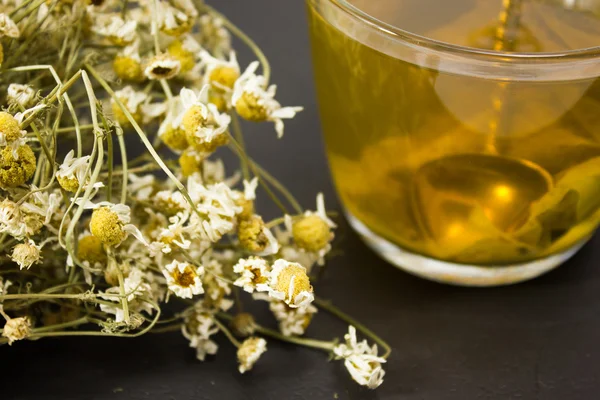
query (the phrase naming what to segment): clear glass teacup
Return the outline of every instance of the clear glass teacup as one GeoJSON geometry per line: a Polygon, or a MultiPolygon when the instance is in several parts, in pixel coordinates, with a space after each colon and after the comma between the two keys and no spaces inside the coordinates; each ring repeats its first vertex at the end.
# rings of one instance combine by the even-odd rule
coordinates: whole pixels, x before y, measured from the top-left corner
{"type": "Polygon", "coordinates": [[[600,0],[376,0],[308,0],[314,71],[324,137],[333,178],[351,225],[376,252],[398,267],[425,278],[453,284],[487,286],[513,283],[533,278],[565,262],[590,238],[600,222],[600,21],[600,0]]]}

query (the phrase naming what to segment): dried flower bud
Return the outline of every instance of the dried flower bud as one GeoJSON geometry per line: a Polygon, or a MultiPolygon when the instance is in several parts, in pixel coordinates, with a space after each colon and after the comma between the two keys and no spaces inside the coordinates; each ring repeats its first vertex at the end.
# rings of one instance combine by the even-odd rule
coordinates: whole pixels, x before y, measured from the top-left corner
{"type": "Polygon", "coordinates": [[[19,122],[10,114],[6,112],[0,112],[0,144],[5,145],[8,143],[14,142],[22,137],[22,131],[19,122]]]}
{"type": "Polygon", "coordinates": [[[251,335],[255,332],[256,328],[255,320],[251,313],[239,313],[231,320],[230,325],[234,333],[238,336],[243,337],[247,337],[251,335]]]}
{"type": "Polygon", "coordinates": [[[15,341],[24,339],[30,336],[31,332],[31,320],[27,317],[21,317],[17,318],[12,318],[7,321],[3,329],[2,335],[8,339],[8,344],[11,345],[15,341]]]}
{"type": "Polygon", "coordinates": [[[327,246],[333,235],[327,222],[314,213],[313,215],[303,216],[300,219],[293,223],[292,232],[295,243],[301,248],[313,252],[317,252],[327,246]]]}
{"type": "Polygon", "coordinates": [[[91,235],[83,237],[79,240],[77,248],[77,258],[84,262],[88,261],[91,266],[98,264],[105,265],[107,261],[107,256],[103,246],[102,241],[98,237],[91,235]]]}
{"type": "Polygon", "coordinates": [[[123,224],[120,220],[118,214],[107,207],[100,207],[93,211],[90,223],[90,229],[91,233],[105,244],[115,246],[121,243],[125,239],[127,235],[123,228],[123,224]]]}
{"type": "Polygon", "coordinates": [[[30,241],[31,242],[17,244],[14,248],[11,256],[12,260],[18,264],[21,269],[25,268],[29,269],[33,264],[39,262],[41,258],[40,255],[40,250],[34,243],[30,241]]]}
{"type": "Polygon", "coordinates": [[[23,184],[29,180],[33,175],[36,169],[36,158],[31,148],[27,144],[19,146],[16,150],[17,157],[14,156],[12,147],[6,147],[0,151],[0,187],[15,187],[23,184]]]}
{"type": "Polygon", "coordinates": [[[309,305],[314,299],[313,290],[305,268],[298,263],[294,263],[279,259],[272,266],[270,285],[272,289],[269,296],[282,300],[291,307],[303,307],[309,305]]]}
{"type": "Polygon", "coordinates": [[[237,356],[239,363],[239,369],[240,373],[244,373],[249,370],[251,370],[254,365],[258,360],[263,353],[267,350],[267,342],[262,338],[252,337],[245,340],[239,348],[237,352],[237,356]]]}

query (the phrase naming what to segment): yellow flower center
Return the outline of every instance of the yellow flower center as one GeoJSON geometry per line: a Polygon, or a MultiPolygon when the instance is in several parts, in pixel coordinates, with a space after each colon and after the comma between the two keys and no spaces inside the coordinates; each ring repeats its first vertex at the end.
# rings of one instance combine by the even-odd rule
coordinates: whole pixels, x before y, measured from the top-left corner
{"type": "Polygon", "coordinates": [[[238,237],[241,244],[244,248],[252,252],[256,252],[263,251],[266,247],[268,243],[268,239],[264,233],[263,234],[264,223],[261,217],[254,215],[249,219],[240,221],[238,228],[238,237]]]}
{"type": "Polygon", "coordinates": [[[170,148],[175,151],[180,151],[185,150],[188,146],[188,141],[184,130],[180,128],[173,128],[170,124],[160,137],[163,142],[170,148]]]}
{"type": "Polygon", "coordinates": [[[119,219],[118,215],[107,207],[101,207],[93,211],[90,223],[90,229],[91,233],[105,244],[114,246],[120,244],[126,237],[126,232],[124,232],[122,223],[119,219]]]}
{"type": "Polygon", "coordinates": [[[329,226],[323,219],[316,215],[311,215],[303,217],[294,223],[292,228],[292,232],[294,240],[299,247],[314,252],[321,250],[328,244],[332,237],[329,226]]]}
{"type": "Polygon", "coordinates": [[[176,27],[170,28],[166,28],[165,26],[161,27],[161,31],[167,35],[177,37],[182,35],[190,31],[193,26],[193,19],[189,15],[186,21],[178,20],[178,23],[176,27]]]}
{"type": "Polygon", "coordinates": [[[268,116],[267,110],[258,97],[252,93],[248,92],[243,92],[242,96],[238,99],[235,105],[236,110],[239,115],[243,118],[250,121],[255,122],[261,122],[267,120],[268,116]]]}
{"type": "Polygon", "coordinates": [[[107,256],[104,250],[101,240],[95,236],[91,235],[83,238],[79,240],[77,250],[77,256],[81,261],[85,261],[89,262],[92,266],[98,263],[102,264],[102,265],[106,264],[107,256]]]}
{"type": "Polygon", "coordinates": [[[69,192],[73,192],[73,193],[77,191],[79,187],[79,182],[77,178],[78,177],[64,177],[66,176],[57,175],[56,177],[59,184],[65,191],[69,192]]]}
{"type": "Polygon", "coordinates": [[[196,277],[198,276],[196,272],[190,265],[185,267],[183,273],[179,268],[175,268],[171,274],[175,282],[179,286],[185,288],[189,287],[193,285],[196,277]]]}
{"type": "Polygon", "coordinates": [[[237,215],[239,221],[246,220],[250,219],[254,214],[254,202],[251,200],[246,199],[242,194],[235,202],[237,206],[242,207],[242,211],[239,213],[237,215]]]}
{"type": "Polygon", "coordinates": [[[8,142],[13,142],[21,137],[21,130],[18,121],[10,114],[6,112],[0,112],[0,131],[4,136],[5,140],[8,142]]]}
{"type": "Polygon", "coordinates": [[[235,68],[230,66],[218,66],[212,70],[209,76],[209,80],[211,83],[215,83],[218,85],[214,85],[218,88],[226,87],[231,89],[236,81],[240,75],[239,71],[235,68]]]}
{"type": "MultiPolygon", "coordinates": [[[[129,120],[125,114],[116,102],[113,102],[111,106],[116,121],[123,126],[127,127],[132,125],[129,120]]],[[[134,110],[127,109],[131,115],[135,121],[139,123],[142,119],[142,115],[141,111],[138,106],[138,109],[134,110]]],[[[126,109],[127,99],[123,98],[119,98],[120,102],[124,104],[126,109]]]]}
{"type": "Polygon", "coordinates": [[[113,68],[117,77],[123,80],[128,81],[139,82],[144,80],[145,78],[140,62],[130,57],[117,55],[113,62],[113,68]]]}
{"type": "Polygon", "coordinates": [[[309,278],[306,273],[305,269],[298,265],[294,264],[290,264],[280,272],[277,278],[277,282],[275,286],[275,290],[283,292],[287,298],[293,278],[293,287],[291,299],[293,302],[297,295],[302,292],[312,292],[313,290],[309,278]]]}
{"type": "Polygon", "coordinates": [[[180,72],[184,73],[190,71],[194,67],[195,63],[195,58],[193,53],[185,49],[182,42],[179,40],[175,40],[169,45],[167,49],[168,53],[172,55],[176,59],[180,62],[181,66],[180,72]]]}
{"type": "Polygon", "coordinates": [[[22,185],[32,177],[36,169],[36,158],[31,148],[27,145],[22,145],[17,150],[18,159],[13,156],[13,149],[10,147],[6,147],[0,151],[0,187],[14,187],[22,185]]]}
{"type": "Polygon", "coordinates": [[[200,172],[202,163],[203,157],[193,150],[187,149],[179,158],[179,164],[181,168],[181,171],[184,177],[188,177],[196,172],[200,172]]]}

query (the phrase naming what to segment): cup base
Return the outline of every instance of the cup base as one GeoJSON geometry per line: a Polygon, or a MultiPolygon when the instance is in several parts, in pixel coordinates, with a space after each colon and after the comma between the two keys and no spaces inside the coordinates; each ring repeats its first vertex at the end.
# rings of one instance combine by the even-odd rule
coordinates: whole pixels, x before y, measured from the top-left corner
{"type": "Polygon", "coordinates": [[[487,266],[480,266],[447,262],[431,258],[405,250],[374,233],[350,213],[346,212],[346,216],[350,224],[366,244],[380,256],[393,265],[416,276],[441,283],[462,286],[485,287],[508,285],[532,279],[541,275],[559,266],[575,254],[590,238],[586,238],[565,251],[539,260],[511,265],[487,266]]]}

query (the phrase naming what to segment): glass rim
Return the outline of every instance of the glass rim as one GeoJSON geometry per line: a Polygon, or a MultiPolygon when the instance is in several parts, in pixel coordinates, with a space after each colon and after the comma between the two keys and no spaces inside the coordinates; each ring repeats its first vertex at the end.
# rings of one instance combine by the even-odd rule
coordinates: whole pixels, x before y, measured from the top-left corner
{"type": "MultiPolygon", "coordinates": [[[[600,59],[600,46],[557,52],[509,52],[488,50],[453,44],[423,36],[384,22],[362,10],[347,0],[325,0],[353,17],[370,26],[392,40],[408,42],[419,47],[450,54],[481,59],[496,63],[503,63],[524,62],[529,63],[537,61],[545,63],[554,61],[560,62],[595,59],[600,59]]],[[[312,3],[316,0],[308,0],[312,3]]]]}

